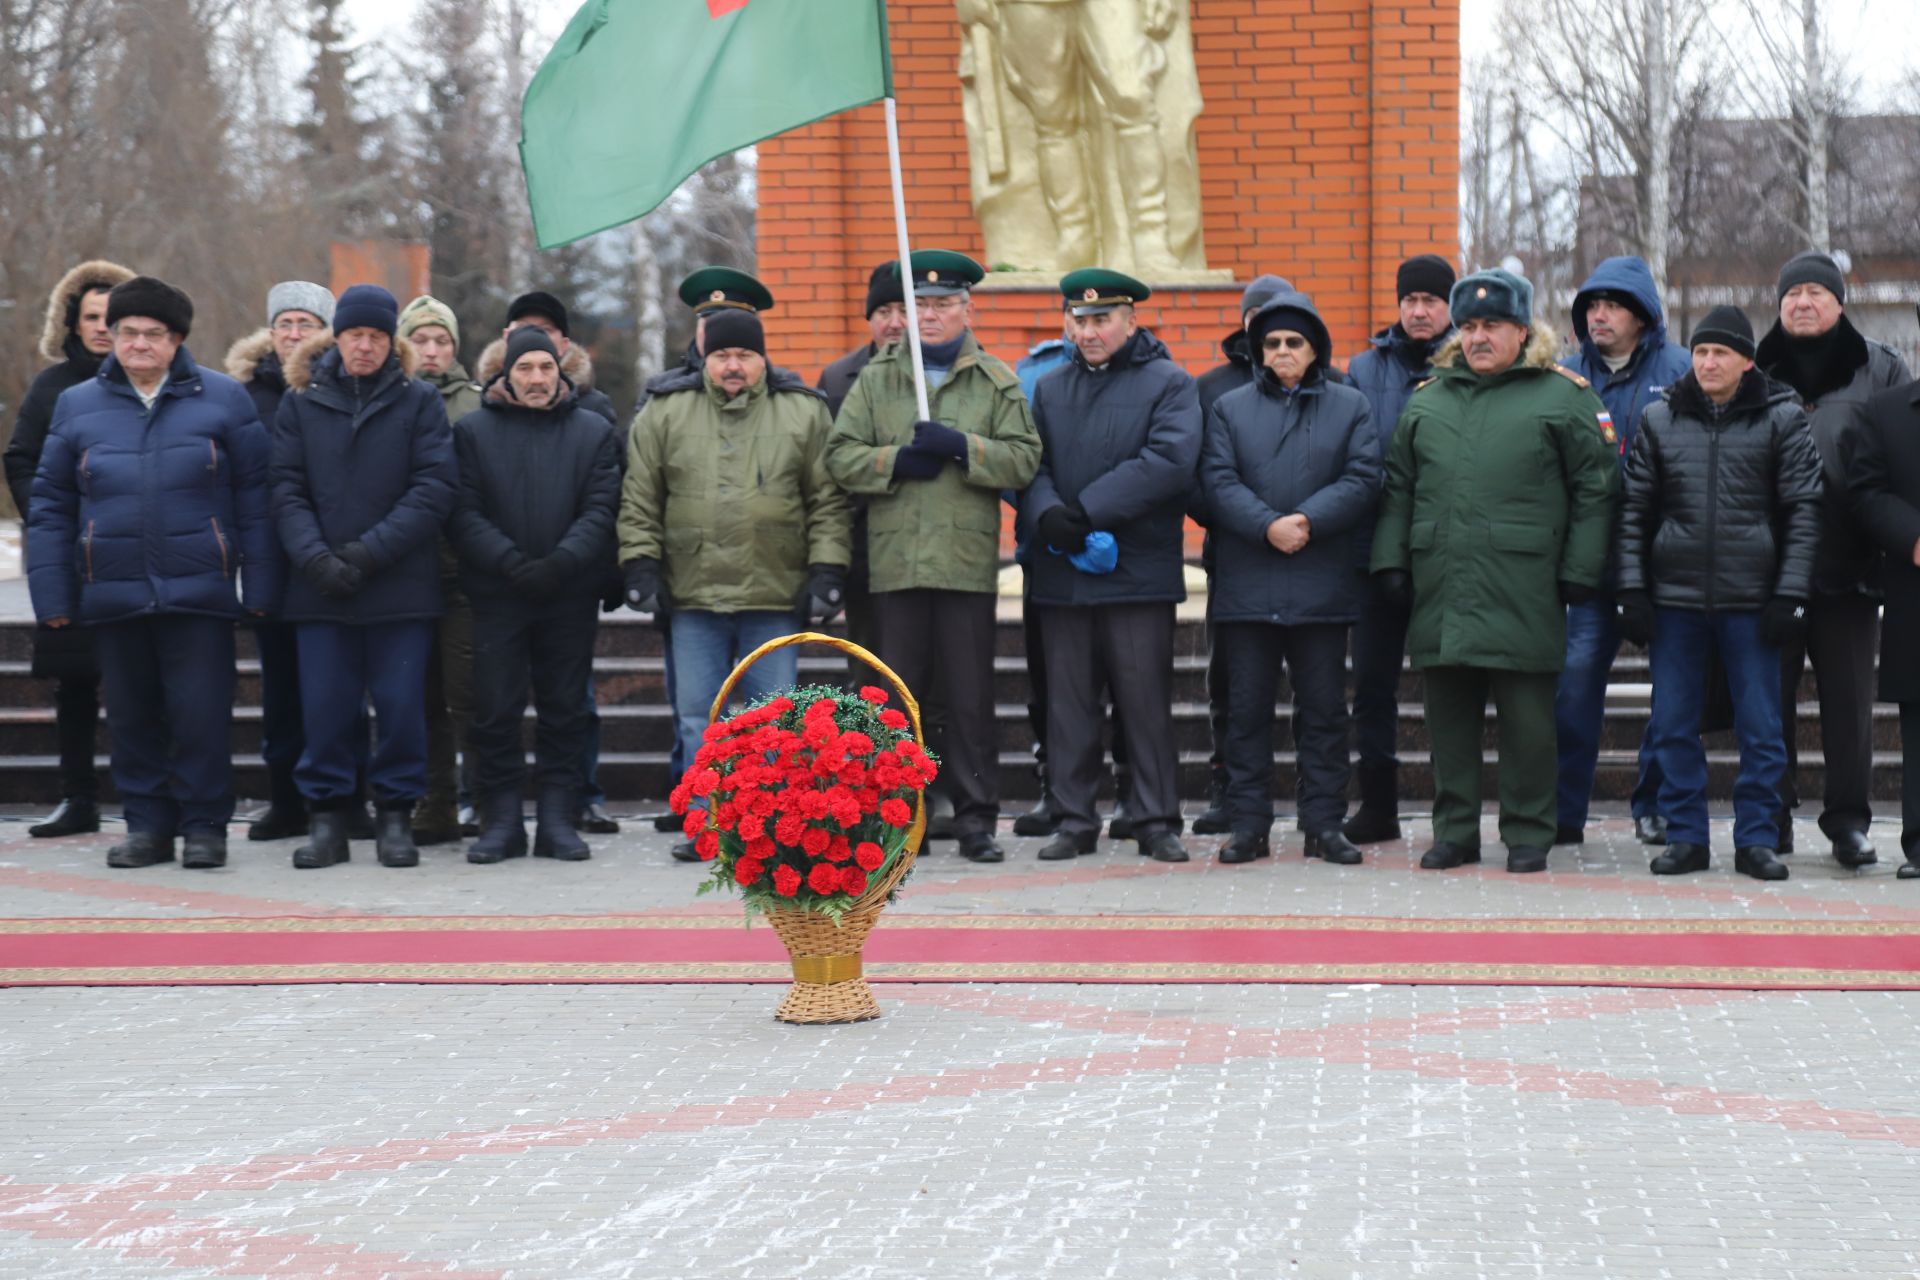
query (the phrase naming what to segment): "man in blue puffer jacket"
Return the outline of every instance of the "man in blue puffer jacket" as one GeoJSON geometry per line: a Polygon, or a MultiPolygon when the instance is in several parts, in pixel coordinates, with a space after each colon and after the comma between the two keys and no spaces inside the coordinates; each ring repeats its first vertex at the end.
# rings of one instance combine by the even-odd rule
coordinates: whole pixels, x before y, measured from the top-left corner
{"type": "MultiPolygon", "coordinates": [[[[1561,364],[1585,378],[1604,403],[1612,422],[1599,426],[1623,465],[1636,437],[1642,412],[1691,370],[1690,354],[1667,338],[1660,292],[1645,261],[1637,257],[1613,257],[1601,261],[1573,299],[1572,321],[1579,348],[1561,364]]],[[[1558,768],[1556,844],[1581,844],[1595,778],[1609,673],[1620,644],[1610,569],[1608,587],[1591,599],[1568,602],[1566,660],[1555,694],[1558,768]]],[[[1660,775],[1647,739],[1643,738],[1632,805],[1636,834],[1644,844],[1665,844],[1665,825],[1657,809],[1660,775]]]]}
{"type": "Polygon", "coordinates": [[[226,825],[233,813],[230,740],[234,686],[234,620],[246,613],[264,617],[277,606],[281,583],[268,509],[266,435],[246,390],[227,376],[199,366],[184,345],[194,312],[186,294],[152,277],[135,277],[108,294],[107,321],[115,346],[95,376],[60,395],[34,479],[27,542],[28,578],[37,618],[51,628],[93,627],[106,695],[114,779],[124,805],[129,837],[109,851],[108,866],[126,869],[173,861],[175,836],[185,836],[184,866],[206,869],[226,863],[226,825]]]}

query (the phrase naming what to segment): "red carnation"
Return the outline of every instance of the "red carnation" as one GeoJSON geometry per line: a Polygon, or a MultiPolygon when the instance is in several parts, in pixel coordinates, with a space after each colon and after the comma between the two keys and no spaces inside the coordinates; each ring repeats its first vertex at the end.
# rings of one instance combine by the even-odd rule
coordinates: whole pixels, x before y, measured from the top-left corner
{"type": "Polygon", "coordinates": [[[912,811],[905,801],[897,798],[891,798],[882,802],[879,807],[879,815],[884,822],[892,826],[899,827],[907,826],[912,820],[912,811]]]}
{"type": "Polygon", "coordinates": [[[856,897],[866,891],[868,880],[867,873],[855,865],[838,868],[841,891],[856,897]]]}
{"type": "Polygon", "coordinates": [[[695,847],[703,860],[710,860],[716,857],[720,848],[720,837],[717,831],[709,830],[701,833],[695,840],[695,847]]]}
{"type": "Polygon", "coordinates": [[[791,898],[796,895],[802,883],[802,878],[797,870],[783,863],[773,868],[773,886],[779,896],[791,898]]]}
{"type": "Polygon", "coordinates": [[[826,831],[818,827],[810,827],[803,833],[801,845],[806,854],[812,857],[818,857],[826,851],[830,843],[830,837],[826,831]]]}
{"type": "Polygon", "coordinates": [[[892,708],[886,708],[880,712],[878,718],[880,723],[885,727],[896,730],[904,730],[908,728],[909,724],[908,718],[899,710],[892,708]]]}
{"type": "Polygon", "coordinates": [[[804,829],[804,821],[798,814],[783,814],[775,822],[775,839],[783,845],[794,846],[800,842],[804,829]]]}
{"type": "Polygon", "coordinates": [[[836,892],[841,888],[842,880],[840,869],[832,864],[822,862],[813,866],[808,875],[807,880],[808,887],[816,893],[825,894],[836,892]]]}
{"type": "Polygon", "coordinates": [[[743,887],[750,886],[758,882],[764,873],[764,865],[759,861],[744,858],[735,865],[734,876],[736,883],[743,887]]]}
{"type": "Polygon", "coordinates": [[[859,691],[859,696],[870,703],[883,704],[888,700],[889,695],[883,690],[874,686],[863,686],[859,691]]]}
{"type": "Polygon", "coordinates": [[[869,841],[863,841],[854,850],[854,859],[860,869],[869,872],[876,871],[884,863],[886,856],[884,850],[876,843],[869,841]]]}
{"type": "Polygon", "coordinates": [[[851,856],[851,849],[849,841],[845,835],[835,835],[826,850],[825,856],[829,861],[838,863],[847,861],[851,856]]]}
{"type": "Polygon", "coordinates": [[[745,853],[746,857],[763,862],[772,860],[777,855],[777,848],[772,840],[762,837],[745,840],[745,853]]]}
{"type": "Polygon", "coordinates": [[[705,809],[691,809],[686,812],[683,828],[684,834],[689,837],[697,836],[706,827],[707,815],[705,809]]]}

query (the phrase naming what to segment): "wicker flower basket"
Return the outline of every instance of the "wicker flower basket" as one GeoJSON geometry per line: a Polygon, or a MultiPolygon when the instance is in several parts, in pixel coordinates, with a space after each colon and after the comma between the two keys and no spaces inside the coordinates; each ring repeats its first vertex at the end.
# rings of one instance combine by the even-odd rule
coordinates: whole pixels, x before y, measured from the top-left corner
{"type": "MultiPolygon", "coordinates": [[[[765,915],[790,955],[795,981],[774,1013],[775,1019],[796,1024],[855,1022],[880,1017],[880,1009],[862,971],[862,949],[890,895],[911,868],[923,841],[927,823],[924,792],[915,797],[915,813],[902,853],[884,875],[875,878],[839,921],[814,912],[788,908],[767,908],[765,915]]],[[[720,719],[738,682],[758,659],[780,648],[812,643],[828,646],[863,662],[884,676],[901,698],[917,744],[925,747],[919,705],[902,680],[873,654],[849,640],[818,632],[802,632],[768,641],[743,658],[724,682],[710,710],[710,722],[720,719]]]]}

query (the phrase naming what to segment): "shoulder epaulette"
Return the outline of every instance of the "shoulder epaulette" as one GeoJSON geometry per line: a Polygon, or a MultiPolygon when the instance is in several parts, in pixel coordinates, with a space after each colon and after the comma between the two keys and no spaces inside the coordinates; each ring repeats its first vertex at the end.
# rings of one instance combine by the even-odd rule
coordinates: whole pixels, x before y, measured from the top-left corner
{"type": "Polygon", "coordinates": [[[1550,366],[1553,370],[1569,380],[1582,389],[1590,389],[1591,384],[1588,379],[1574,371],[1557,363],[1550,366]]]}

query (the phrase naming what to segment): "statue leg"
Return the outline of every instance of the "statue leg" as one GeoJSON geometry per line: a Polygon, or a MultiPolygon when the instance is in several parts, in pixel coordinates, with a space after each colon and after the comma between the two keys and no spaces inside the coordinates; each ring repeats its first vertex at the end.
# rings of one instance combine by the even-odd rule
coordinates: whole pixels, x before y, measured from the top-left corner
{"type": "Polygon", "coordinates": [[[1030,111],[1036,126],[1036,157],[1042,194],[1054,225],[1057,257],[1054,267],[1063,271],[1096,264],[1098,257],[1091,186],[1080,138],[1082,112],[1079,97],[1085,86],[1077,49],[1075,4],[1010,2],[1002,6],[1003,33],[1002,56],[1008,67],[1008,86],[1030,111]]]}
{"type": "Polygon", "coordinates": [[[1129,220],[1136,270],[1150,277],[1165,278],[1179,273],[1182,267],[1172,253],[1169,238],[1167,168],[1154,89],[1155,70],[1148,55],[1149,42],[1142,27],[1138,0],[1083,0],[1079,34],[1085,65],[1113,124],[1122,184],[1127,195],[1129,220]]]}

